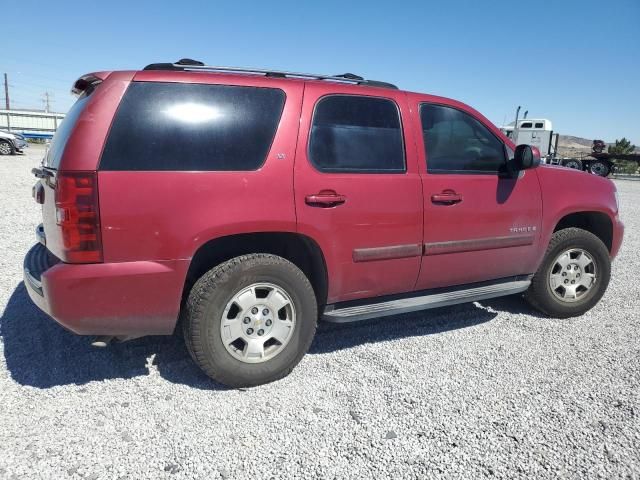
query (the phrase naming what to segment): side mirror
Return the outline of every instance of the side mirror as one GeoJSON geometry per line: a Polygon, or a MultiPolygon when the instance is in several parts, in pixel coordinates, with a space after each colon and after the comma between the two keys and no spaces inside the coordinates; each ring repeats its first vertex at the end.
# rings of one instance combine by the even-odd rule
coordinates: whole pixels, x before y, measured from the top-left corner
{"type": "Polygon", "coordinates": [[[525,144],[521,144],[516,147],[513,160],[513,164],[514,170],[518,171],[536,168],[540,163],[540,153],[538,149],[525,144]]]}

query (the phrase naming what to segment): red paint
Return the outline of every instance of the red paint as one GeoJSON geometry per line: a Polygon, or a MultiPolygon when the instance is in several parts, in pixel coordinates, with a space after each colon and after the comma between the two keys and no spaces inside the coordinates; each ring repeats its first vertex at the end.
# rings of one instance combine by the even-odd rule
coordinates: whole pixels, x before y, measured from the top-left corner
{"type": "Polygon", "coordinates": [[[185,277],[189,261],[138,261],[130,262],[87,264],[69,264],[59,263],[42,274],[43,297],[32,290],[27,281],[25,284],[34,303],[65,327],[78,334],[93,335],[129,335],[171,334],[175,326],[185,277]]]}
{"type": "MultiPolygon", "coordinates": [[[[499,179],[497,175],[428,174],[418,105],[427,101],[455,107],[475,117],[513,149],[514,145],[480,113],[455,100],[408,92],[325,81],[307,81],[250,75],[163,71],[136,72],[100,72],[91,76],[104,79],[89,101],[69,139],[60,166],[60,172],[97,171],[98,196],[103,262],[84,265],[59,263],[42,274],[43,297],[29,290],[36,304],[68,328],[80,334],[166,334],[174,329],[189,263],[200,246],[213,239],[236,234],[262,232],[296,232],[311,238],[321,249],[327,269],[328,303],[533,273],[537,269],[556,223],[565,215],[583,210],[605,213],[614,225],[611,257],[615,256],[622,240],[623,227],[619,220],[611,181],[573,170],[544,167],[524,172],[519,179],[499,179]],[[99,171],[99,161],[112,118],[131,80],[277,87],[285,91],[286,101],[279,127],[266,162],[257,172],[145,172],[99,171]],[[328,94],[348,94],[384,97],[395,102],[401,115],[405,148],[406,174],[323,173],[315,169],[308,157],[309,127],[317,100],[328,94]]],[[[65,242],[55,216],[54,180],[42,181],[44,227],[49,251],[63,257],[65,242]]]]}
{"type": "Polygon", "coordinates": [[[302,110],[295,165],[295,200],[299,232],[313,238],[322,249],[328,269],[329,285],[328,303],[409,291],[413,288],[420,268],[420,257],[381,260],[374,262],[353,262],[353,250],[365,248],[373,248],[422,243],[422,187],[417,165],[414,132],[411,128],[404,128],[407,173],[403,174],[326,173],[316,170],[308,158],[309,131],[314,107],[320,98],[329,94],[348,94],[380,96],[394,101],[400,111],[404,123],[412,118],[405,93],[396,90],[338,84],[334,82],[309,81],[306,85],[302,110]],[[306,197],[326,190],[332,190],[345,197],[344,204],[331,208],[314,208],[306,203],[306,197]]]}

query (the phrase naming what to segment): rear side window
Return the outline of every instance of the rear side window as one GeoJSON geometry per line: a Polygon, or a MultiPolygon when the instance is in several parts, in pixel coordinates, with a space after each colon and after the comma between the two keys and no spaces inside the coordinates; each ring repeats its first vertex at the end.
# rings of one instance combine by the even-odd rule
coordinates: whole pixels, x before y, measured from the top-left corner
{"type": "Polygon", "coordinates": [[[544,124],[541,122],[537,123],[535,123],[535,128],[544,128],[544,124]]]}
{"type": "Polygon", "coordinates": [[[61,161],[65,146],[81,114],[89,100],[89,96],[93,89],[91,89],[81,95],[68,112],[57,129],[52,140],[49,150],[44,161],[44,165],[54,169],[58,169],[61,161]]]}
{"type": "Polygon", "coordinates": [[[333,95],[322,98],[316,105],[310,134],[309,155],[311,161],[318,170],[325,172],[394,173],[405,172],[404,152],[399,111],[396,104],[388,99],[361,96],[333,95]]]}
{"type": "Polygon", "coordinates": [[[505,166],[506,161],[504,144],[481,123],[466,113],[451,107],[431,104],[422,104],[420,111],[427,162],[427,172],[432,173],[497,173],[505,166]]]}
{"type": "Polygon", "coordinates": [[[284,92],[280,89],[215,85],[147,82],[133,82],[129,87],[119,107],[107,141],[100,165],[101,170],[176,171],[237,171],[256,170],[262,166],[270,149],[282,113],[285,100],[284,92]]]}

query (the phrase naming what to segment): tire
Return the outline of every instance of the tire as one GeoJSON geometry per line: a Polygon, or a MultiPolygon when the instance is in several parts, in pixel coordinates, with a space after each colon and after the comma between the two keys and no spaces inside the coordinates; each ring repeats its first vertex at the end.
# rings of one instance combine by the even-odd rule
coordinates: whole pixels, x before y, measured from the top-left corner
{"type": "MultiPolygon", "coordinates": [[[[525,294],[525,298],[534,308],[551,317],[560,318],[568,318],[582,315],[596,305],[606,291],[610,278],[611,264],[608,249],[601,240],[590,232],[576,228],[568,228],[554,232],[541,265],[535,274],[529,288],[525,294]],[[567,257],[562,257],[565,252],[572,252],[569,257],[570,265],[582,272],[582,279],[574,279],[579,282],[589,275],[593,275],[593,282],[589,288],[576,285],[574,291],[575,298],[568,294],[566,299],[559,298],[564,288],[563,284],[576,275],[575,270],[570,270],[568,276],[558,277],[555,269],[561,266],[557,260],[564,258],[566,262],[567,257]],[[562,279],[554,291],[551,276],[562,279]],[[585,267],[577,266],[578,262],[588,262],[590,259],[591,263],[585,267]],[[580,255],[577,260],[570,260],[571,255],[580,255]]],[[[560,275],[567,275],[562,268],[560,275]]],[[[572,288],[571,283],[566,286],[572,288]]]]}
{"type": "Polygon", "coordinates": [[[570,159],[563,162],[563,166],[567,168],[570,168],[579,170],[583,170],[583,165],[581,161],[577,159],[570,159]]]}
{"type": "Polygon", "coordinates": [[[9,142],[5,140],[0,140],[0,155],[11,155],[15,154],[15,150],[12,144],[9,142]]]}
{"type": "Polygon", "coordinates": [[[594,162],[590,166],[590,172],[595,175],[603,177],[607,177],[611,171],[610,165],[604,161],[599,160],[594,162]]]}
{"type": "Polygon", "coordinates": [[[310,282],[301,270],[286,259],[270,254],[251,254],[237,257],[220,264],[203,275],[194,285],[185,304],[183,320],[184,338],[192,358],[210,378],[231,387],[251,387],[275,381],[287,376],[299,362],[308,350],[315,335],[318,313],[316,298],[310,282]],[[286,306],[278,309],[276,305],[268,315],[257,318],[269,309],[263,307],[271,305],[268,299],[272,293],[286,306]],[[277,330],[278,325],[286,325],[287,337],[285,341],[279,342],[268,336],[277,330]],[[249,356],[249,344],[258,344],[264,338],[262,356],[249,356]],[[239,296],[252,299],[243,308],[236,301],[239,296]],[[230,332],[227,339],[222,338],[231,330],[243,335],[231,344],[233,336],[230,332]],[[256,299],[264,291],[268,298],[256,299]],[[251,325],[243,324],[250,316],[251,325]],[[281,321],[279,317],[292,317],[281,321]],[[245,335],[251,330],[252,336],[245,335]]]}

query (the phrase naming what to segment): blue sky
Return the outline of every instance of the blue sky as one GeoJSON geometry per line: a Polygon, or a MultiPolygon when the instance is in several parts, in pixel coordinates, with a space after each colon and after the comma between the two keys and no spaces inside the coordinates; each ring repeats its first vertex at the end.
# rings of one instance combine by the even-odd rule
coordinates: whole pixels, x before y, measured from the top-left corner
{"type": "Polygon", "coordinates": [[[452,97],[476,107],[496,124],[513,119],[517,105],[529,110],[529,116],[551,118],[556,132],[610,141],[625,136],[640,145],[640,0],[478,1],[467,0],[377,2],[373,1],[273,2],[112,1],[102,2],[3,0],[3,44],[0,55],[0,73],[8,72],[14,108],[42,107],[42,95],[46,90],[53,94],[53,110],[66,111],[75,99],[68,93],[73,80],[83,73],[96,70],[137,69],[149,63],[188,57],[219,65],[263,67],[320,73],[356,73],[370,78],[390,81],[405,89],[452,97]]]}

